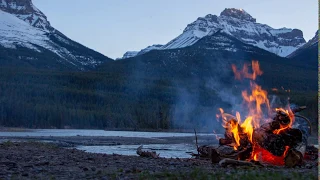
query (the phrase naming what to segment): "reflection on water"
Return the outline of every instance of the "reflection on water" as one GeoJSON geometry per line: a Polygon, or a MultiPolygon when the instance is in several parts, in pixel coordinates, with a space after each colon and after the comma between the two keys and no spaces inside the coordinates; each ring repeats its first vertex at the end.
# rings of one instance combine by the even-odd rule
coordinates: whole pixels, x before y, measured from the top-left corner
{"type": "MultiPolygon", "coordinates": [[[[110,136],[131,137],[144,137],[148,138],[157,137],[179,137],[194,136],[194,134],[192,133],[183,133],[161,132],[147,132],[125,131],[115,131],[93,130],[87,130],[61,129],[38,129],[34,130],[25,132],[0,132],[0,136],[8,136],[6,137],[18,136],[22,137],[27,136],[61,136],[110,136]]],[[[199,133],[199,135],[213,135],[211,134],[203,134],[199,133]]]]}
{"type": "MultiPolygon", "coordinates": [[[[186,144],[151,144],[149,145],[143,145],[143,150],[152,151],[156,151],[158,155],[160,153],[160,157],[171,158],[189,158],[192,156],[186,152],[191,152],[196,153],[196,148],[194,145],[186,144]]],[[[116,146],[78,146],[77,149],[86,151],[87,152],[97,153],[112,154],[131,155],[135,155],[137,156],[136,152],[137,148],[141,145],[118,145],[116,146]]]]}

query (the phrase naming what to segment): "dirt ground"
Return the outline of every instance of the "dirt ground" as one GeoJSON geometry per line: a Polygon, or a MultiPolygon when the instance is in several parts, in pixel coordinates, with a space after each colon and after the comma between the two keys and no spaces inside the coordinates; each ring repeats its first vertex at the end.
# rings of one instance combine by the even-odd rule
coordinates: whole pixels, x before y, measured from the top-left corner
{"type": "Polygon", "coordinates": [[[318,162],[309,162],[302,166],[293,168],[273,167],[220,167],[219,164],[213,164],[209,161],[189,158],[190,159],[168,158],[159,158],[155,159],[136,156],[132,156],[112,155],[89,153],[72,148],[64,148],[60,147],[56,144],[35,142],[34,141],[20,142],[5,141],[0,144],[0,179],[305,179],[318,179],[318,162]]]}

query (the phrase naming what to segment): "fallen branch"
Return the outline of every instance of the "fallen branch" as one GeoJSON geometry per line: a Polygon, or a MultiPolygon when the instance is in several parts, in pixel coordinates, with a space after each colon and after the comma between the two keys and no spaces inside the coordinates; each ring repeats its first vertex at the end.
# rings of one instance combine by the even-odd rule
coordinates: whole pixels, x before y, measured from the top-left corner
{"type": "Polygon", "coordinates": [[[143,151],[142,148],[144,146],[140,145],[142,146],[139,146],[136,152],[139,156],[143,157],[147,157],[158,158],[159,156],[159,154],[156,154],[156,151],[150,151],[152,152],[147,151],[143,151]]]}
{"type": "Polygon", "coordinates": [[[196,146],[198,154],[199,155],[200,155],[199,151],[198,140],[195,128],[194,130],[196,142],[196,146]]]}

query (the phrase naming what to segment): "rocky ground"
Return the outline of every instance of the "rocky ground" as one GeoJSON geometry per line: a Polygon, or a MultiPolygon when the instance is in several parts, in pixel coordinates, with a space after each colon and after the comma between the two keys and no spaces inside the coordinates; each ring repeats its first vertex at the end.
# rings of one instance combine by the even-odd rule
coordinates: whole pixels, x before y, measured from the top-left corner
{"type": "Polygon", "coordinates": [[[213,164],[209,161],[193,159],[170,159],[160,158],[156,159],[133,156],[112,155],[88,153],[71,148],[63,148],[51,143],[42,143],[30,141],[26,142],[15,142],[7,141],[0,144],[0,179],[306,179],[317,179],[318,171],[318,162],[309,162],[301,167],[292,168],[266,167],[220,167],[219,164],[213,164]]]}

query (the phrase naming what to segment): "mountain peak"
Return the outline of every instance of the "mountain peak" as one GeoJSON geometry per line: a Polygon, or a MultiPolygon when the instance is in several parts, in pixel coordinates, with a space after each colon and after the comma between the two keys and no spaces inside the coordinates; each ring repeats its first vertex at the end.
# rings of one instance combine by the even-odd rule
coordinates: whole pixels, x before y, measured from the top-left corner
{"type": "Polygon", "coordinates": [[[85,70],[94,68],[99,64],[111,60],[105,56],[74,41],[73,41],[51,26],[46,17],[40,10],[33,5],[31,0],[0,0],[0,55],[4,51],[4,55],[0,57],[5,60],[0,62],[0,66],[4,65],[6,66],[17,65],[41,68],[64,69],[70,69],[85,70]]]}
{"type": "MultiPolygon", "coordinates": [[[[187,25],[182,34],[161,47],[157,50],[183,48],[194,44],[205,36],[209,36],[220,31],[232,36],[244,43],[258,47],[280,56],[285,57],[306,43],[301,30],[297,29],[285,28],[275,29],[265,24],[257,23],[255,18],[254,18],[243,9],[227,8],[221,12],[220,16],[209,14],[204,17],[199,17],[193,22],[187,25]]],[[[149,48],[145,49],[149,51],[149,48]]]]}
{"type": "Polygon", "coordinates": [[[220,16],[232,17],[238,19],[252,22],[256,22],[256,19],[254,18],[244,10],[243,9],[229,8],[225,8],[225,10],[221,12],[220,16]]]}
{"type": "Polygon", "coordinates": [[[14,15],[20,19],[24,21],[37,28],[38,28],[49,31],[53,30],[46,16],[37,8],[33,5],[32,0],[0,0],[0,10],[14,15]]]}

